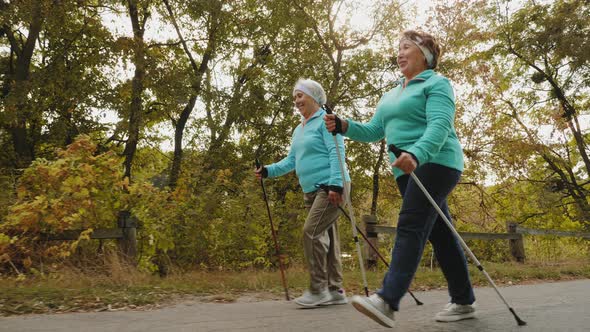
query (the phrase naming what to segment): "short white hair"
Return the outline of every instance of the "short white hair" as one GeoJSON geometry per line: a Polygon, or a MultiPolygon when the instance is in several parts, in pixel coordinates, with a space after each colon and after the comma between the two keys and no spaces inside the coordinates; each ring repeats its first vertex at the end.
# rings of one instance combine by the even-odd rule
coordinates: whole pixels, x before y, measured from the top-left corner
{"type": "Polygon", "coordinates": [[[313,80],[309,79],[299,79],[295,84],[293,92],[293,96],[295,97],[296,91],[300,91],[306,94],[315,100],[320,106],[325,104],[327,100],[326,94],[322,86],[317,82],[313,80]]]}

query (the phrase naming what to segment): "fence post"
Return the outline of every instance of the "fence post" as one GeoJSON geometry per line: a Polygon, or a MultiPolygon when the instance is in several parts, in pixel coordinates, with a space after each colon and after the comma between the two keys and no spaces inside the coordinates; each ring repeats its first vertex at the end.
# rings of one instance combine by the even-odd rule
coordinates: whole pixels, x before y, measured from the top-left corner
{"type": "Polygon", "coordinates": [[[525,259],[526,259],[523,239],[523,235],[517,232],[517,224],[512,222],[507,222],[507,232],[520,235],[518,239],[511,239],[509,240],[511,255],[515,258],[517,262],[524,263],[525,259]]]}
{"type": "MultiPolygon", "coordinates": [[[[378,249],[378,234],[375,230],[375,225],[377,224],[377,220],[376,216],[372,215],[363,215],[362,220],[365,226],[365,231],[368,241],[372,244],[374,248],[378,249]]],[[[366,263],[368,268],[376,267],[377,263],[378,254],[368,245],[365,245],[366,251],[366,263]]]]}
{"type": "Polygon", "coordinates": [[[130,211],[119,211],[118,218],[118,227],[122,229],[123,238],[117,240],[119,249],[123,257],[130,263],[135,264],[135,261],[137,252],[136,219],[132,217],[130,211]]]}

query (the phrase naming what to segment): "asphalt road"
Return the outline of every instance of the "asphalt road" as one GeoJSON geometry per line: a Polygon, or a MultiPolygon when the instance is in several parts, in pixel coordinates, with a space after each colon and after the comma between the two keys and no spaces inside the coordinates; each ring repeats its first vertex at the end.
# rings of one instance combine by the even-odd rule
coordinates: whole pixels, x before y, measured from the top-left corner
{"type": "Polygon", "coordinates": [[[527,322],[527,326],[518,327],[515,319],[492,288],[479,288],[475,290],[478,307],[478,318],[454,323],[437,323],[432,317],[444,306],[448,299],[446,291],[414,292],[425,305],[417,306],[410,296],[406,296],[396,317],[397,326],[392,329],[386,329],[359,313],[350,305],[323,307],[316,309],[301,309],[293,303],[282,300],[249,302],[245,301],[221,304],[217,303],[185,302],[173,306],[147,311],[128,311],[17,316],[0,318],[0,331],[140,331],[144,332],[167,331],[359,331],[533,331],[590,331],[590,280],[572,281],[503,287],[499,289],[520,318],[527,322]]]}

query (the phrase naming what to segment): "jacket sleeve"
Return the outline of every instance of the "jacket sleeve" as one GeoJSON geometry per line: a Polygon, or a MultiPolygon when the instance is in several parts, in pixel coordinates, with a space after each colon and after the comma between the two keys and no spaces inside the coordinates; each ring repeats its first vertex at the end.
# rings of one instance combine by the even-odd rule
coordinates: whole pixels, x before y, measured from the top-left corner
{"type": "Polygon", "coordinates": [[[287,156],[281,160],[275,163],[265,166],[267,169],[269,178],[274,177],[278,177],[287,174],[295,169],[295,156],[292,145],[287,156]]]}
{"type": "Polygon", "coordinates": [[[416,157],[420,165],[427,163],[440,151],[454,125],[455,105],[453,89],[448,79],[443,77],[432,85],[426,92],[426,130],[419,140],[411,147],[406,149],[416,157]]]}
{"type": "Polygon", "coordinates": [[[293,144],[294,138],[296,133],[299,128],[299,125],[293,132],[291,136],[291,145],[287,156],[281,160],[275,163],[265,166],[268,172],[268,178],[274,177],[278,177],[286,174],[294,170],[296,166],[296,157],[293,144]]]}
{"type": "Polygon", "coordinates": [[[376,112],[368,123],[363,123],[357,122],[351,119],[347,119],[348,125],[347,131],[344,135],[356,141],[367,142],[375,142],[380,140],[384,138],[384,131],[383,122],[381,117],[380,112],[376,112]]]}

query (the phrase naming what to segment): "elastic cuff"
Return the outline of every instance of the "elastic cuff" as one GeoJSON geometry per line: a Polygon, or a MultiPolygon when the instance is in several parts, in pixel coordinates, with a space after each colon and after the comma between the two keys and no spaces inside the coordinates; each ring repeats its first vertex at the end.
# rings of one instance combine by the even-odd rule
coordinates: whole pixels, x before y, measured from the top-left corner
{"type": "Polygon", "coordinates": [[[416,162],[419,167],[420,163],[418,159],[414,153],[407,151],[406,151],[407,153],[411,155],[411,156],[416,162]]]}
{"type": "Polygon", "coordinates": [[[343,192],[343,187],[334,185],[331,185],[327,187],[330,189],[328,190],[336,192],[340,194],[344,193],[343,192]]]}

